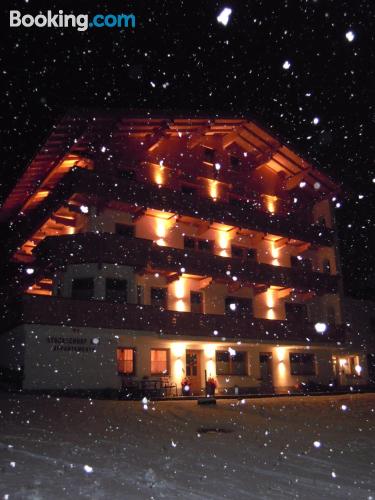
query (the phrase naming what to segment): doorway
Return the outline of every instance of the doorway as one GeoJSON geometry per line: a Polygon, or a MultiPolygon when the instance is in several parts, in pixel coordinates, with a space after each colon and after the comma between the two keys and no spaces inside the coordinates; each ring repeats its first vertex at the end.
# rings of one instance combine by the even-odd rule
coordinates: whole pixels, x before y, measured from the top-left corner
{"type": "Polygon", "coordinates": [[[265,392],[272,392],[273,390],[272,362],[272,353],[268,352],[266,353],[260,353],[259,357],[260,365],[260,372],[261,390],[265,392]]]}
{"type": "Polygon", "coordinates": [[[200,395],[202,386],[201,375],[201,351],[197,350],[186,350],[186,375],[190,381],[191,395],[200,395]]]}

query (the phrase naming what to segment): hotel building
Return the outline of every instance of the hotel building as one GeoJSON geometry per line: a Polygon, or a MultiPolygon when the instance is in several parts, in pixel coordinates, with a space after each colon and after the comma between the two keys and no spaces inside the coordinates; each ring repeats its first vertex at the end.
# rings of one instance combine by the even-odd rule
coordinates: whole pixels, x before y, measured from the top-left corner
{"type": "Polygon", "coordinates": [[[353,351],[347,338],[341,310],[341,282],[336,235],[331,203],[338,191],[336,184],[263,127],[245,118],[135,116],[119,112],[93,112],[75,111],[63,116],[21,176],[0,210],[3,239],[3,274],[6,278],[0,340],[0,365],[5,378],[18,380],[24,390],[95,390],[140,387],[142,383],[170,389],[178,395],[186,376],[193,395],[200,395],[208,378],[215,378],[218,393],[285,392],[305,383],[353,385],[366,383],[366,364],[360,351],[353,351]]]}

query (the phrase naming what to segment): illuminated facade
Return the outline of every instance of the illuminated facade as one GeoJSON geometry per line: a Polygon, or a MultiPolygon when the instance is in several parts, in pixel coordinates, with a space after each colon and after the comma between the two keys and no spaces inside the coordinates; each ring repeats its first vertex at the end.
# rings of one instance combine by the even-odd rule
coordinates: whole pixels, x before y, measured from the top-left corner
{"type": "Polygon", "coordinates": [[[341,287],[333,217],[330,202],[337,192],[336,184],[254,122],[242,118],[222,119],[165,117],[159,118],[136,117],[118,113],[79,114],[65,116],[26,170],[3,205],[0,214],[7,232],[7,285],[0,363],[10,378],[19,371],[24,389],[105,389],[160,379],[180,391],[182,382],[187,376],[193,393],[200,394],[207,378],[215,378],[219,392],[288,391],[303,383],[354,385],[366,382],[366,368],[360,353],[347,350],[341,310],[341,287]]]}

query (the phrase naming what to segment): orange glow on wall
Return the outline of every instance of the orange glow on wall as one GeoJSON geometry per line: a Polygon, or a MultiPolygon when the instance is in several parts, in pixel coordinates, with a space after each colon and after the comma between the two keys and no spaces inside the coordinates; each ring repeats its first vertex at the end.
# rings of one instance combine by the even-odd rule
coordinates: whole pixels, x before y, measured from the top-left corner
{"type": "Polygon", "coordinates": [[[264,206],[266,210],[272,214],[276,213],[277,209],[277,205],[278,197],[276,196],[268,195],[264,194],[263,196],[262,194],[264,206]]]}
{"type": "Polygon", "coordinates": [[[230,236],[228,232],[226,231],[217,231],[217,243],[219,248],[219,252],[220,256],[224,257],[228,257],[230,254],[229,249],[230,251],[230,236]]]}
{"type": "Polygon", "coordinates": [[[218,182],[215,180],[210,180],[209,185],[209,194],[212,199],[216,200],[218,197],[218,182]]]}
{"type": "Polygon", "coordinates": [[[189,307],[190,305],[189,300],[189,296],[188,283],[185,277],[179,277],[181,278],[173,282],[170,286],[170,293],[172,297],[172,309],[183,312],[189,311],[189,307]]]}
{"type": "Polygon", "coordinates": [[[274,241],[271,241],[270,244],[270,250],[272,258],[272,265],[279,266],[280,264],[279,258],[280,250],[281,249],[277,248],[274,241]]]}

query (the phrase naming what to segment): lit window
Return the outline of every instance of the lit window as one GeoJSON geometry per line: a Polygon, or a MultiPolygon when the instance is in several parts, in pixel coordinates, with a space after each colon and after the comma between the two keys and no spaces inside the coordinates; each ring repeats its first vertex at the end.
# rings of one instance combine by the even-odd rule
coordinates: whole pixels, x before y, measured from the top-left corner
{"type": "Polygon", "coordinates": [[[135,375],[135,350],[132,348],[117,348],[117,367],[118,373],[129,375],[135,375]]]}
{"type": "Polygon", "coordinates": [[[352,356],[342,357],[344,358],[339,358],[339,364],[341,372],[346,375],[355,376],[360,376],[362,371],[362,368],[359,363],[359,356],[357,355],[350,355],[352,356]]]}
{"type": "Polygon", "coordinates": [[[169,370],[169,353],[168,349],[151,349],[151,374],[154,375],[168,374],[169,370]]]}

